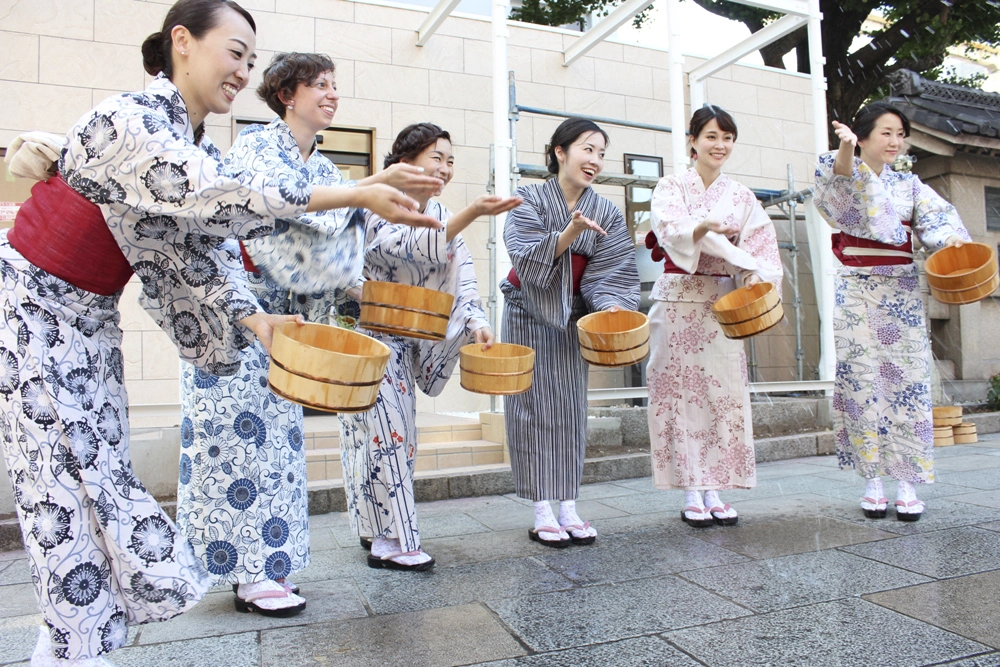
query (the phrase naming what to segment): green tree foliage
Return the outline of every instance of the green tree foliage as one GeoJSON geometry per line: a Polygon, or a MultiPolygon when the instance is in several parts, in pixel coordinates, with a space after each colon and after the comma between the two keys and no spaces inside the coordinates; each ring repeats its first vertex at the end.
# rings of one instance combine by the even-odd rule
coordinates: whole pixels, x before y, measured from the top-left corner
{"type": "MultiPolygon", "coordinates": [[[[524,0],[521,7],[512,9],[511,14],[512,19],[530,23],[553,26],[578,25],[581,30],[585,29],[585,17],[592,13],[596,16],[605,16],[624,0],[524,0]]],[[[647,21],[653,7],[651,5],[633,19],[633,23],[636,27],[640,27],[647,21]]]]}

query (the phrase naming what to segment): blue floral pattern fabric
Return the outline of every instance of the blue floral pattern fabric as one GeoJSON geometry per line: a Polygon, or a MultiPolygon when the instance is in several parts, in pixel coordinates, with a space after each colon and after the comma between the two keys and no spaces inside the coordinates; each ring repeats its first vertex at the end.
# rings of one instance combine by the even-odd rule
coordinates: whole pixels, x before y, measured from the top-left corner
{"type": "Polygon", "coordinates": [[[140,302],[177,346],[180,357],[216,375],[229,375],[238,367],[240,350],[250,345],[247,332],[237,321],[258,311],[256,300],[246,285],[239,250],[232,238],[247,239],[271,234],[275,218],[291,218],[303,213],[313,187],[290,169],[269,173],[242,172],[235,178],[227,175],[218,150],[200,129],[197,137],[180,94],[171,81],[160,75],[145,91],[114,96],[99,104],[70,131],[68,145],[59,162],[59,171],[70,186],[102,209],[110,231],[143,284],[140,302]]]}
{"type": "MultiPolygon", "coordinates": [[[[343,208],[276,220],[274,234],[246,242],[246,250],[262,274],[282,287],[301,294],[310,294],[352,286],[361,278],[363,264],[364,220],[360,210],[343,208]]],[[[226,167],[234,172],[263,173],[274,177],[283,172],[294,173],[303,186],[312,185],[354,187],[356,182],[344,180],[338,168],[316,149],[304,161],[298,145],[287,124],[280,118],[267,125],[252,125],[241,132],[225,160],[226,167]]]]}
{"type": "MultiPolygon", "coordinates": [[[[919,285],[919,272],[916,264],[863,267],[842,266],[837,273],[833,322],[837,360],[833,405],[835,437],[840,467],[853,468],[864,478],[888,475],[911,483],[933,483],[933,425],[931,391],[931,348],[919,285]]],[[[825,219],[834,227],[853,236],[898,245],[907,241],[903,220],[911,223],[916,240],[931,250],[941,249],[952,234],[970,241],[970,237],[953,207],[913,174],[897,173],[887,166],[877,175],[857,158],[851,178],[833,174],[834,153],[821,155],[816,172],[815,204],[825,219]]]]}
{"type": "Polygon", "coordinates": [[[0,391],[0,431],[35,590],[56,657],[66,659],[95,657],[124,646],[130,625],[166,620],[191,608],[207,591],[211,580],[182,534],[134,474],[129,455],[128,408],[116,296],[102,296],[84,291],[32,265],[7,243],[5,230],[0,233],[0,391]]]}
{"type": "MultiPolygon", "coordinates": [[[[447,242],[445,230],[416,229],[387,222],[373,213],[366,214],[365,279],[421,286],[456,295],[444,341],[437,342],[399,337],[358,329],[389,346],[391,354],[374,408],[366,412],[340,415],[342,461],[350,522],[360,537],[398,538],[405,553],[421,548],[413,492],[413,478],[417,445],[416,416],[416,387],[433,397],[442,392],[458,360],[459,348],[471,341],[473,332],[488,325],[481,303],[471,255],[460,235],[447,242]]],[[[447,209],[431,199],[424,213],[445,222],[451,216],[447,209]]]]}

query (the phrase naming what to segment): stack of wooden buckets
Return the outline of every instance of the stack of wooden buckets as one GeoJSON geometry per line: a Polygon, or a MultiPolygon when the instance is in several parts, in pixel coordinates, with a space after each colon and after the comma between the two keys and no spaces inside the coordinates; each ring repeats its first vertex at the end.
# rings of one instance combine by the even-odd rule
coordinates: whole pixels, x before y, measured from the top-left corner
{"type": "Polygon", "coordinates": [[[941,406],[933,408],[934,430],[934,447],[949,446],[955,444],[972,444],[978,441],[976,427],[974,423],[962,421],[963,410],[961,406],[941,406]]]}

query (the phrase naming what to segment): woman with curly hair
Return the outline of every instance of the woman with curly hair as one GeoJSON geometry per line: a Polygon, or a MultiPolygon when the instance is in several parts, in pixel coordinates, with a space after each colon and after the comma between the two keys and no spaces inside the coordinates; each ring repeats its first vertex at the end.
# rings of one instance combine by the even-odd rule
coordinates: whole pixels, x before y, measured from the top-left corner
{"type": "MultiPolygon", "coordinates": [[[[447,292],[455,297],[444,341],[429,341],[364,331],[387,345],[392,351],[375,407],[364,413],[340,414],[342,456],[349,517],[363,543],[371,541],[369,567],[419,571],[430,569],[435,560],[421,549],[413,491],[413,476],[417,445],[416,414],[416,387],[431,397],[440,394],[452,374],[461,346],[474,341],[488,348],[495,342],[481,305],[472,257],[460,233],[478,217],[499,214],[519,205],[521,199],[482,195],[455,215],[428,195],[415,194],[421,212],[446,224],[443,230],[418,230],[392,223],[373,211],[365,217],[365,279],[394,282],[447,292]]],[[[431,123],[416,123],[405,128],[397,135],[390,154],[385,159],[385,168],[410,164],[448,184],[455,171],[450,133],[431,123]]],[[[440,195],[444,185],[433,195],[440,195]]]]}
{"type": "Polygon", "coordinates": [[[866,517],[876,519],[887,517],[888,504],[881,478],[886,475],[897,479],[896,517],[903,521],[918,521],[925,507],[917,497],[914,484],[933,483],[933,425],[931,391],[931,348],[913,253],[912,236],[931,251],[971,240],[954,207],[913,174],[896,172],[891,166],[904,151],[911,124],[901,111],[883,101],[861,108],[850,125],[832,122],[840,143],[837,151],[820,156],[816,171],[815,203],[822,216],[841,233],[833,235],[833,251],[842,264],[837,277],[834,325],[837,364],[833,402],[834,424],[840,467],[852,467],[868,482],[860,505],[866,517]]]}
{"type": "MultiPolygon", "coordinates": [[[[293,173],[228,175],[204,128],[208,113],[228,113],[235,95],[246,85],[255,56],[255,27],[251,15],[231,0],[180,0],[168,10],[162,30],[147,38],[142,48],[145,70],[156,77],[145,91],[113,96],[88,113],[70,130],[58,164],[59,176],[38,184],[19,212],[14,230],[0,232],[0,305],[6,315],[0,323],[0,430],[35,589],[45,621],[31,662],[33,667],[110,665],[103,656],[125,644],[129,626],[168,619],[191,608],[207,591],[211,578],[183,536],[133,473],[129,455],[128,419],[118,306],[122,290],[133,272],[143,280],[142,303],[177,346],[180,357],[215,375],[232,374],[254,335],[268,348],[274,324],[298,318],[264,313],[245,280],[238,252],[225,238],[251,238],[271,233],[276,218],[293,218],[306,212],[367,205],[398,221],[438,225],[410,208],[416,204],[393,188],[381,185],[351,189],[301,184],[293,173]]],[[[245,502],[247,490],[235,488],[234,502],[245,502]]]]}

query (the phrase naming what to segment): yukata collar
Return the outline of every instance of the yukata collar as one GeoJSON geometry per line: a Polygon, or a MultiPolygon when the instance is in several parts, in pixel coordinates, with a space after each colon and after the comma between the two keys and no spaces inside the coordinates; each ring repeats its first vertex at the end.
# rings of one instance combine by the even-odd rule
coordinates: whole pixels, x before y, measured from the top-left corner
{"type": "MultiPolygon", "coordinates": [[[[558,175],[554,175],[543,183],[543,188],[548,188],[552,196],[562,203],[564,210],[567,215],[571,215],[574,211],[570,211],[564,194],[558,182],[558,175]]],[[[595,195],[593,188],[588,186],[581,195],[574,209],[583,211],[583,207],[590,197],[595,195]]]]}
{"type": "Polygon", "coordinates": [[[704,195],[710,190],[718,186],[722,186],[728,179],[725,173],[721,172],[714,182],[707,188],[705,186],[701,176],[692,165],[683,173],[682,178],[687,182],[689,187],[696,193],[700,195],[704,195]]]}
{"type": "Polygon", "coordinates": [[[175,85],[162,71],[153,80],[147,88],[146,92],[155,96],[165,99],[168,106],[167,111],[172,127],[181,135],[196,145],[200,145],[201,141],[205,134],[205,125],[204,121],[196,128],[192,127],[188,110],[183,97],[175,85]]]}
{"type": "Polygon", "coordinates": [[[302,155],[297,142],[288,124],[282,118],[275,118],[268,127],[276,131],[282,143],[283,148],[304,165],[308,163],[319,156],[317,141],[314,139],[308,161],[302,155]]]}

